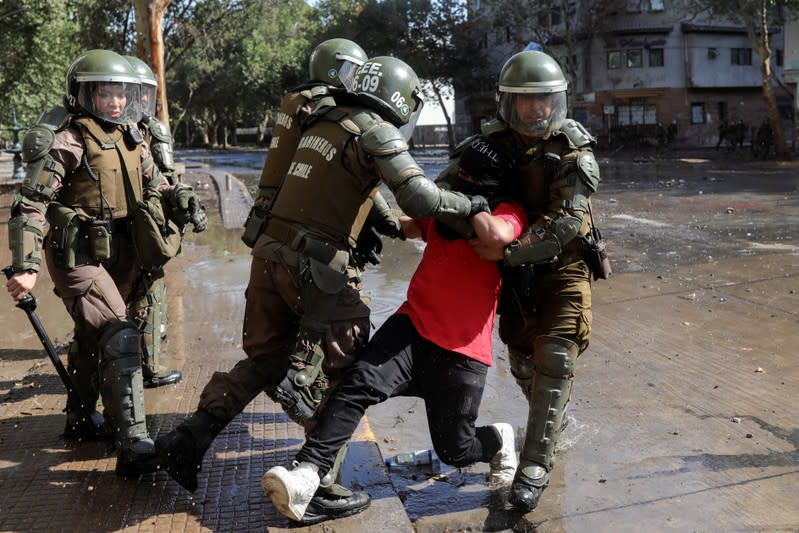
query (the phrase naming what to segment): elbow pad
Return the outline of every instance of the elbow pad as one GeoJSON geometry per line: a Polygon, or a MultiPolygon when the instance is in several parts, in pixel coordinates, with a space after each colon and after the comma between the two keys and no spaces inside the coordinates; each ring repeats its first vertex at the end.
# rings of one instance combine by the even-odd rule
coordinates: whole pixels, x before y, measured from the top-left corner
{"type": "Polygon", "coordinates": [[[21,187],[21,192],[33,198],[41,198],[47,201],[52,200],[55,195],[54,188],[60,181],[65,172],[63,165],[54,160],[49,152],[55,141],[55,132],[49,127],[42,125],[37,125],[28,130],[22,140],[22,158],[26,165],[26,174],[21,187]]]}
{"type": "Polygon", "coordinates": [[[151,118],[148,125],[152,136],[152,140],[150,148],[154,161],[164,175],[173,174],[175,169],[174,162],[174,157],[172,144],[173,140],[169,130],[166,125],[154,118],[151,118]]]}
{"type": "Polygon", "coordinates": [[[395,196],[400,207],[407,215],[413,218],[421,218],[440,215],[452,215],[459,218],[467,218],[471,211],[471,202],[465,194],[439,189],[433,182],[422,175],[417,174],[407,180],[399,189],[394,191],[395,196]]]}

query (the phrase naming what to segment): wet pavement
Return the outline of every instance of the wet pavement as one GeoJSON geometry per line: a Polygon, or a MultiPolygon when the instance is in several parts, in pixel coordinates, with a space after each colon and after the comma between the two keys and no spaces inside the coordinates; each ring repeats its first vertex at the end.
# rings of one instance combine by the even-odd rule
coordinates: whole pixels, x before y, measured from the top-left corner
{"type": "MultiPolygon", "coordinates": [[[[615,276],[594,284],[594,324],[591,346],[578,362],[567,427],[559,444],[558,463],[538,509],[523,517],[504,509],[503,495],[490,493],[485,484],[486,464],[459,470],[444,465],[439,472],[387,472],[381,460],[398,452],[431,447],[421,400],[396,398],[370,410],[351,447],[344,480],[369,491],[375,502],[364,514],[299,530],[352,532],[563,531],[799,531],[799,422],[795,407],[799,377],[795,353],[799,340],[799,243],[794,235],[799,227],[799,165],[792,162],[751,163],[744,155],[710,151],[650,154],[599,155],[604,180],[594,200],[594,216],[607,241],[615,276]]],[[[290,526],[262,495],[259,478],[271,465],[287,463],[302,441],[302,431],[262,395],[217,438],[205,459],[197,493],[188,494],[162,472],[130,481],[115,477],[113,452],[101,443],[65,443],[62,437],[64,391],[22,312],[1,297],[0,363],[0,531],[279,531],[290,526]]],[[[187,236],[184,253],[168,266],[169,330],[165,348],[171,366],[184,370],[184,381],[174,386],[146,391],[148,426],[153,436],[172,429],[194,406],[211,372],[230,368],[241,356],[241,324],[249,258],[239,236],[250,186],[264,159],[261,152],[190,151],[178,154],[187,167],[186,178],[204,197],[213,221],[206,233],[187,236]]],[[[364,276],[377,327],[400,303],[422,248],[412,242],[385,242],[383,262],[364,276]]],[[[525,424],[527,406],[509,374],[506,352],[498,341],[478,423],[506,421],[521,429],[525,424]]],[[[70,321],[45,274],[36,287],[42,320],[57,343],[68,339],[70,321]]],[[[418,158],[431,175],[444,163],[440,153],[418,158]]],[[[9,264],[6,229],[0,230],[0,264],[9,264]]],[[[10,192],[2,188],[0,220],[7,221],[10,192]]]]}

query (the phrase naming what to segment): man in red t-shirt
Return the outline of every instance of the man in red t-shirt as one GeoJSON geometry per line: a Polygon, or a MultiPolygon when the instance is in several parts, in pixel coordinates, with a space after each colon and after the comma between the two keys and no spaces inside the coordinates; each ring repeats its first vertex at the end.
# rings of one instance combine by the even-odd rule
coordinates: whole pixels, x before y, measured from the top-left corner
{"type": "MultiPolygon", "coordinates": [[[[263,478],[262,486],[280,512],[294,520],[301,520],[322,476],[332,467],[338,451],[352,436],[367,408],[395,396],[416,396],[424,399],[434,449],[443,462],[460,468],[478,462],[490,462],[492,486],[511,483],[517,464],[513,429],[507,422],[475,427],[487,372],[492,360],[492,333],[501,281],[497,264],[479,258],[466,240],[445,238],[436,220],[400,218],[406,238],[423,238],[427,244],[421,261],[410,283],[406,300],[375,334],[362,356],[351,368],[327,400],[316,425],[298,454],[290,471],[280,465],[269,470],[263,478]]],[[[483,194],[491,201],[499,192],[498,184],[504,169],[500,155],[483,138],[466,148],[470,155],[461,158],[461,184],[473,194],[483,194]],[[475,171],[464,167],[466,161],[475,163],[475,171]]],[[[470,219],[477,239],[484,246],[495,246],[501,249],[518,237],[527,224],[526,214],[517,202],[498,203],[492,213],[480,213],[470,219]]]]}

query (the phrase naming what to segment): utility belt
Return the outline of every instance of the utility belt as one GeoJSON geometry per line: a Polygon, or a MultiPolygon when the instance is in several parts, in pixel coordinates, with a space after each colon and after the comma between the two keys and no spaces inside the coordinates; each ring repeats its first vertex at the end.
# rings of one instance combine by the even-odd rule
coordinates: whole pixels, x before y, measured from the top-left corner
{"type": "Polygon", "coordinates": [[[336,273],[344,274],[349,262],[349,255],[346,245],[342,244],[338,245],[323,241],[308,234],[308,232],[277,218],[272,217],[267,221],[263,230],[264,234],[286,245],[293,250],[320,263],[336,273]]]}
{"type": "Polygon", "coordinates": [[[110,221],[89,219],[79,214],[75,209],[56,202],[51,202],[47,211],[47,219],[51,228],[48,236],[47,245],[54,258],[56,266],[63,269],[71,269],[77,266],[91,262],[101,262],[111,257],[111,249],[112,235],[130,234],[130,219],[126,217],[110,221]]]}

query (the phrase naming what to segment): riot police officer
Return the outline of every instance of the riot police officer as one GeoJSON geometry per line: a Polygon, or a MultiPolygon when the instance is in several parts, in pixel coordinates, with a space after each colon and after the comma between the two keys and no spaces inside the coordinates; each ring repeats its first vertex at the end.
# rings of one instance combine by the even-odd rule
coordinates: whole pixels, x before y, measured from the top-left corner
{"type": "MultiPolygon", "coordinates": [[[[204,455],[216,435],[258,394],[264,390],[276,401],[276,384],[285,376],[290,355],[298,337],[300,316],[315,305],[314,301],[300,301],[299,282],[299,253],[284,247],[276,251],[274,239],[263,234],[303,132],[314,109],[319,106],[336,107],[335,97],[346,93],[345,88],[357,67],[363,64],[366,54],[357,44],[347,39],[335,38],[319,43],[309,58],[310,81],[287,91],[277,114],[267,158],[259,183],[259,192],[246,223],[242,239],[252,250],[251,273],[245,296],[243,348],[248,356],[227,373],[216,373],[204,390],[198,409],[169,434],[158,439],[157,445],[168,473],[186,489],[196,491],[198,471],[204,455]],[[235,401],[223,402],[224,397],[231,398],[235,389],[235,401]]],[[[331,320],[321,349],[325,354],[325,372],[332,379],[354,360],[355,352],[366,343],[370,331],[369,308],[360,298],[361,282],[357,264],[346,267],[346,283],[335,303],[335,320],[331,320]]],[[[362,510],[370,503],[365,492],[353,492],[335,482],[346,452],[344,448],[335,467],[325,479],[314,497],[306,522],[310,523],[322,517],[341,516],[362,510]]],[[[383,200],[371,216],[382,233],[399,232],[398,222],[383,200]]],[[[313,423],[294,417],[298,422],[313,423]]]]}
{"type": "MultiPolygon", "coordinates": [[[[513,158],[514,168],[509,171],[506,184],[512,197],[522,202],[531,224],[527,232],[504,251],[503,293],[500,305],[500,337],[508,346],[511,370],[529,403],[528,420],[518,468],[511,488],[510,501],[520,510],[528,512],[537,506],[542,492],[548,484],[555,461],[554,453],[571,391],[577,357],[588,347],[591,328],[591,271],[584,257],[592,225],[590,198],[599,184],[599,169],[592,150],[596,140],[578,122],[566,119],[566,82],[559,64],[543,52],[525,51],[513,55],[501,69],[497,89],[497,118],[483,126],[483,132],[513,158]]],[[[485,254],[485,259],[503,259],[485,254]]]]}
{"type": "MultiPolygon", "coordinates": [[[[143,273],[147,287],[146,294],[132,302],[128,309],[142,334],[143,376],[145,388],[151,388],[177,383],[183,377],[179,370],[163,370],[160,364],[161,341],[166,331],[167,320],[166,291],[163,268],[157,268],[143,273]]],[[[155,117],[157,90],[157,81],[150,67],[142,60],[133,56],[124,56],[141,81],[142,117],[138,125],[151,151],[153,161],[172,186],[178,184],[173,155],[172,138],[168,127],[155,117]]],[[[185,211],[194,222],[194,231],[204,231],[207,225],[207,218],[204,211],[195,198],[190,207],[187,200],[185,211]]],[[[192,192],[190,187],[181,184],[177,187],[180,195],[192,192]]]]}
{"type": "MultiPolygon", "coordinates": [[[[6,285],[13,298],[22,299],[34,286],[44,258],[56,291],[74,321],[74,337],[67,364],[82,401],[94,412],[99,394],[103,398],[105,425],[118,450],[116,474],[126,476],[155,471],[154,444],[147,431],[144,410],[140,334],[127,312],[127,305],[141,289],[141,271],[134,246],[129,206],[141,201],[162,222],[161,195],[170,187],[150,160],[149,149],[136,126],[141,117],[140,81],[125,58],[109,50],[91,50],[78,57],[67,69],[64,105],[45,112],[23,138],[23,158],[26,163],[26,177],[12,204],[9,235],[15,274],[6,285]],[[45,235],[45,222],[50,224],[45,235]]],[[[79,408],[67,402],[65,436],[84,437],[79,427],[79,408]]]]}

